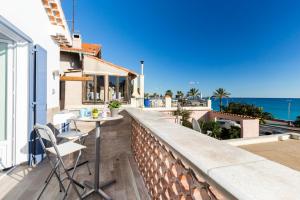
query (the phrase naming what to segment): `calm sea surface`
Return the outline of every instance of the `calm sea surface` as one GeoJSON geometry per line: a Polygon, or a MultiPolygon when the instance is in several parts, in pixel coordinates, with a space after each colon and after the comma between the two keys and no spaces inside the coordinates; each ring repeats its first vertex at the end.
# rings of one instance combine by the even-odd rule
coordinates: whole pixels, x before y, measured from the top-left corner
{"type": "MultiPolygon", "coordinates": [[[[222,101],[225,106],[229,103],[232,102],[237,102],[242,103],[253,104],[259,107],[262,107],[265,112],[269,112],[272,113],[275,118],[289,120],[288,111],[288,105],[289,101],[291,103],[290,110],[290,120],[294,120],[298,116],[300,116],[300,98],[227,98],[222,101]]],[[[213,110],[219,110],[219,100],[217,99],[212,99],[212,104],[213,110]]]]}

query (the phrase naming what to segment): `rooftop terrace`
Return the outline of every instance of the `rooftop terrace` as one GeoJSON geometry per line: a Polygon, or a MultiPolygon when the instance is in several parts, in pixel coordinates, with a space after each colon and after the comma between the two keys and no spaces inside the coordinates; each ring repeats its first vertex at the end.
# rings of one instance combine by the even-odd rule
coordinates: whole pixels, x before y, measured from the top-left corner
{"type": "MultiPolygon", "coordinates": [[[[225,141],[220,141],[166,120],[164,115],[156,111],[146,111],[134,108],[126,108],[121,114],[126,117],[121,121],[105,123],[102,130],[103,136],[101,143],[101,181],[113,178],[117,178],[117,184],[104,190],[115,199],[248,199],[262,200],[269,199],[300,199],[300,176],[299,172],[269,159],[234,146],[225,141]]],[[[0,181],[0,198],[9,199],[32,199],[37,196],[49,171],[46,161],[40,165],[31,169],[25,166],[17,167],[14,172],[0,181]]],[[[93,130],[94,124],[87,126],[80,123],[80,130],[90,131],[90,138],[86,144],[88,148],[88,157],[93,163],[94,151],[93,130]]],[[[54,179],[45,193],[44,199],[57,199],[59,194],[57,181],[54,179]]],[[[80,181],[89,176],[85,166],[81,166],[75,178],[80,181]]],[[[69,198],[70,200],[76,195],[71,191],[69,198]]]]}

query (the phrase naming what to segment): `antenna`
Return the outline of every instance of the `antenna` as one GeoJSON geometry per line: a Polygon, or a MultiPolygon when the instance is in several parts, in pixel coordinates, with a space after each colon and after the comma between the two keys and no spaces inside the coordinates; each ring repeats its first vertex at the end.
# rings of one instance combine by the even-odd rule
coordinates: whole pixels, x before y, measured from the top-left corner
{"type": "Polygon", "coordinates": [[[75,0],[72,0],[72,5],[73,3],[72,8],[72,35],[74,33],[74,29],[75,19],[75,0]]]}

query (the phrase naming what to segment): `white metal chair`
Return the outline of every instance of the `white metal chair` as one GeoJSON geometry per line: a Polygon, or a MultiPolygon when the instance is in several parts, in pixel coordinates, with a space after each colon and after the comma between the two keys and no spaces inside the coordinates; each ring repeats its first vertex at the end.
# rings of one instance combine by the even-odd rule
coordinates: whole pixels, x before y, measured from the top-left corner
{"type": "Polygon", "coordinates": [[[60,186],[60,190],[63,190],[65,194],[64,197],[65,198],[69,189],[70,185],[72,185],[77,195],[81,200],[81,195],[78,190],[76,186],[77,181],[74,180],[73,177],[75,173],[77,165],[81,155],[81,151],[87,147],[71,141],[60,144],[58,144],[55,136],[52,131],[49,127],[44,125],[36,124],[34,128],[37,134],[42,147],[50,163],[52,169],[45,182],[46,183],[42,190],[37,199],[40,199],[44,191],[48,185],[54,174],[58,181],[60,186]],[[62,157],[75,153],[75,152],[79,152],[77,157],[75,163],[72,173],[70,174],[63,161],[62,157]],[[65,179],[60,177],[59,166],[62,166],[63,170],[66,175],[65,179]],[[67,179],[70,181],[66,190],[63,184],[63,181],[67,179]],[[51,159],[49,155],[53,155],[56,159],[51,159]]]}
{"type": "MultiPolygon", "coordinates": [[[[84,133],[78,130],[76,122],[72,119],[76,116],[72,113],[63,113],[61,114],[56,114],[53,119],[53,125],[58,129],[59,133],[57,136],[58,138],[65,139],[69,141],[77,141],[82,145],[86,144],[85,143],[85,140],[88,135],[88,133],[84,133]],[[69,130],[64,130],[63,132],[63,129],[66,129],[66,125],[68,128],[72,122],[76,128],[73,130],[69,128],[69,130]]],[[[82,161],[84,162],[78,164],[77,166],[82,166],[80,165],[86,164],[89,174],[90,175],[91,175],[91,171],[88,162],[89,162],[86,158],[84,153],[83,152],[82,156],[85,161],[82,161]]]]}

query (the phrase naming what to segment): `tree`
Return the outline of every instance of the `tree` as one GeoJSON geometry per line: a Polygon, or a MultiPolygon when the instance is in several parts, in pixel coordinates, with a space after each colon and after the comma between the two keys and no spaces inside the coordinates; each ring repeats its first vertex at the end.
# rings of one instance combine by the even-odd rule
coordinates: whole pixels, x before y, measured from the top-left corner
{"type": "Polygon", "coordinates": [[[194,98],[198,96],[199,96],[199,90],[195,88],[191,88],[189,92],[188,91],[188,96],[190,96],[194,98]]]}
{"type": "Polygon", "coordinates": [[[222,113],[222,99],[225,98],[230,97],[228,96],[232,95],[223,88],[219,88],[215,90],[213,94],[214,99],[215,98],[218,98],[219,100],[219,104],[220,110],[222,113]]]}
{"type": "Polygon", "coordinates": [[[209,121],[207,122],[199,120],[200,127],[204,134],[208,134],[206,135],[213,137],[217,139],[222,139],[221,137],[222,129],[218,123],[214,121],[209,121]]]}
{"type": "Polygon", "coordinates": [[[173,93],[171,90],[168,90],[165,92],[165,96],[170,96],[172,99],[173,93]]]}
{"type": "Polygon", "coordinates": [[[258,106],[242,103],[230,102],[228,106],[226,107],[224,107],[224,112],[235,114],[251,116],[259,119],[261,124],[265,124],[265,120],[268,120],[273,119],[272,113],[264,112],[262,107],[256,107],[258,106]]]}
{"type": "Polygon", "coordinates": [[[300,116],[297,116],[296,121],[295,119],[294,123],[296,127],[300,127],[300,116]]]}
{"type": "Polygon", "coordinates": [[[176,98],[178,99],[182,99],[184,95],[182,91],[177,91],[176,98]]]}

